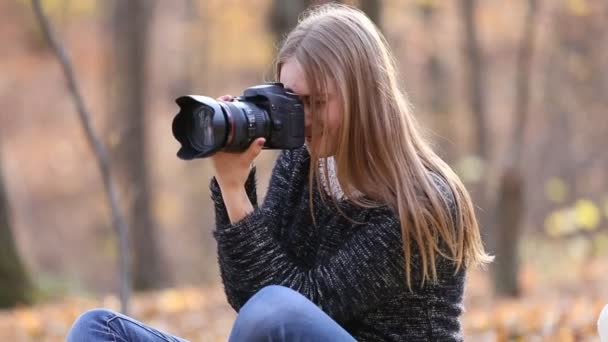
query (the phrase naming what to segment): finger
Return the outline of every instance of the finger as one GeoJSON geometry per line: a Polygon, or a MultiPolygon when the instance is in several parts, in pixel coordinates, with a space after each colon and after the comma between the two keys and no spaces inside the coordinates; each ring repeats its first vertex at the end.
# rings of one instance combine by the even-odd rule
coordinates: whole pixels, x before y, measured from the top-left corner
{"type": "Polygon", "coordinates": [[[222,95],[224,96],[220,96],[218,99],[222,101],[233,101],[233,96],[231,95],[222,95]]]}
{"type": "Polygon", "coordinates": [[[249,146],[246,154],[248,157],[248,162],[251,163],[261,152],[266,141],[266,139],[264,138],[258,138],[249,146]]]}

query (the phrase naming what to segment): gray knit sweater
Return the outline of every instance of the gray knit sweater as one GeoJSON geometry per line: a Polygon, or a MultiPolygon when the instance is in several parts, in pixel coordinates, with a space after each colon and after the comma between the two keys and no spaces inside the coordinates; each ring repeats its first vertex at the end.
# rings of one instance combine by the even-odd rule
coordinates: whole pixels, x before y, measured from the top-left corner
{"type": "MultiPolygon", "coordinates": [[[[459,317],[464,309],[462,304],[465,272],[460,270],[455,276],[453,265],[445,259],[437,260],[439,282],[420,288],[420,267],[419,254],[415,251],[411,262],[413,292],[407,290],[399,218],[387,206],[364,210],[345,200],[338,203],[348,217],[365,224],[355,224],[346,219],[335,209],[330,201],[323,201],[315,185],[313,193],[316,227],[312,222],[309,204],[309,169],[310,157],[305,148],[282,151],[275,165],[264,204],[258,207],[255,183],[255,168],[251,173],[245,187],[255,210],[239,222],[231,224],[217,183],[214,178],[211,183],[212,197],[215,203],[216,223],[215,237],[217,241],[220,270],[228,301],[237,312],[251,296],[264,286],[276,284],[291,288],[301,293],[321,308],[359,341],[463,341],[459,317]]],[[[453,207],[453,198],[446,185],[435,176],[439,188],[453,207]]]]}

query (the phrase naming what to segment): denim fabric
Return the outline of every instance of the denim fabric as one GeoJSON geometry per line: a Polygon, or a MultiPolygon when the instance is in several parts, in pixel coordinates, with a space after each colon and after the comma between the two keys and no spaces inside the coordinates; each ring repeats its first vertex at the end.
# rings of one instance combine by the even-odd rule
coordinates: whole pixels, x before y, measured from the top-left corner
{"type": "MultiPolygon", "coordinates": [[[[250,341],[254,342],[259,341],[330,341],[334,342],[349,341],[356,341],[351,335],[314,304],[302,295],[295,291],[285,287],[273,285],[263,288],[250,299],[241,309],[234,324],[229,340],[231,342],[250,341]]],[[[110,341],[114,342],[133,341],[148,341],[181,342],[185,340],[150,327],[127,316],[105,309],[93,309],[82,314],[76,321],[69,332],[67,338],[67,342],[87,342],[110,341]]]]}
{"type": "Polygon", "coordinates": [[[106,309],[92,309],[82,314],[73,325],[67,336],[67,342],[96,342],[100,341],[123,342],[127,341],[132,342],[146,341],[171,342],[182,342],[187,341],[150,327],[132,318],[106,309]]]}
{"type": "Polygon", "coordinates": [[[299,293],[286,287],[273,285],[263,288],[247,301],[240,311],[230,335],[229,342],[250,341],[254,342],[269,341],[291,341],[295,342],[314,341],[330,341],[334,342],[355,341],[352,336],[312,302],[299,293]]]}

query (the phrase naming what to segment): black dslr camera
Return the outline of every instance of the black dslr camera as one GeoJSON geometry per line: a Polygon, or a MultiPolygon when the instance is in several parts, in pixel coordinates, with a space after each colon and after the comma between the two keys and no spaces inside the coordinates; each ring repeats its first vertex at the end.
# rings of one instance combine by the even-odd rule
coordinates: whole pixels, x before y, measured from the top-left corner
{"type": "Polygon", "coordinates": [[[268,83],[247,88],[242,95],[231,101],[217,101],[209,97],[192,95],[179,97],[176,101],[180,108],[172,123],[173,136],[182,144],[177,154],[179,158],[186,160],[208,157],[221,150],[234,152],[246,150],[252,141],[262,136],[267,140],[263,148],[270,149],[294,149],[303,145],[305,137],[304,108],[302,103],[296,94],[286,91],[282,83],[268,83]]]}

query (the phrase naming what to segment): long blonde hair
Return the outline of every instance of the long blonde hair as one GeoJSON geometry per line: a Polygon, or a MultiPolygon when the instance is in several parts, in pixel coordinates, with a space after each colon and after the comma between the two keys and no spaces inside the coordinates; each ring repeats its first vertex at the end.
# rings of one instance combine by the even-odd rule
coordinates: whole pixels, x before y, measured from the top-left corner
{"type": "MultiPolygon", "coordinates": [[[[276,80],[280,79],[281,66],[293,57],[301,66],[311,90],[311,111],[315,113],[315,94],[326,94],[327,83],[333,81],[343,106],[344,112],[334,156],[337,168],[337,178],[345,196],[359,206],[370,207],[377,203],[387,204],[399,217],[401,225],[407,286],[411,289],[411,265],[412,248],[417,247],[422,263],[421,287],[428,280],[437,281],[436,258],[438,254],[455,262],[457,272],[463,267],[480,265],[490,262],[493,258],[485,253],[471,200],[463,184],[447,164],[434,153],[419,131],[404,91],[400,88],[395,61],[383,36],[369,18],[358,9],[344,5],[331,4],[310,8],[300,19],[298,24],[283,41],[275,66],[276,80]],[[433,173],[442,178],[453,194],[455,213],[451,212],[447,200],[431,177],[433,173]],[[366,197],[361,197],[356,194],[361,192],[366,197]]],[[[320,180],[315,162],[311,162],[311,180],[314,174],[320,180]]],[[[321,157],[312,153],[311,160],[318,161],[321,157]]]]}

